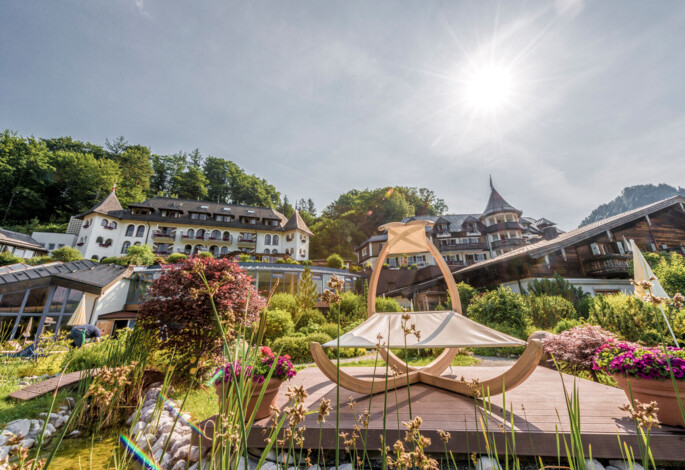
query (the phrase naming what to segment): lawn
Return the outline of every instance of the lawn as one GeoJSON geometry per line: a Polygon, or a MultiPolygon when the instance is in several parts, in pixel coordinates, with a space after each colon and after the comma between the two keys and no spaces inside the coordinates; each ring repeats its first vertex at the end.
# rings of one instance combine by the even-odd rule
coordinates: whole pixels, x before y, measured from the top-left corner
{"type": "MultiPolygon", "coordinates": [[[[385,368],[386,364],[381,358],[376,360],[372,359],[368,359],[351,362],[342,363],[340,367],[370,367],[385,368]]],[[[476,358],[469,355],[463,355],[459,354],[453,360],[450,366],[456,366],[463,367],[477,365],[480,361],[476,358]]],[[[414,357],[416,358],[409,358],[408,365],[417,367],[426,366],[436,358],[430,357],[414,357]]]]}

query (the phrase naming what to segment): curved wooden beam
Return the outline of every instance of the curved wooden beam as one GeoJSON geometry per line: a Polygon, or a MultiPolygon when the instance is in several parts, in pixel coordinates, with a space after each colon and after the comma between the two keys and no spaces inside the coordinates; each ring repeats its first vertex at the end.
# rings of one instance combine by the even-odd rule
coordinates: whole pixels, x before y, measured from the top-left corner
{"type": "Polygon", "coordinates": [[[455,379],[444,377],[420,370],[397,376],[385,378],[369,379],[363,379],[352,376],[340,370],[336,366],[328,357],[319,343],[313,342],[310,348],[315,362],[321,371],[332,381],[342,387],[357,392],[370,395],[405,386],[408,384],[423,383],[453,392],[468,396],[477,396],[480,392],[491,395],[499,395],[505,390],[511,390],[525,381],[535,370],[540,360],[542,353],[542,343],[536,339],[530,339],[523,354],[509,370],[498,376],[474,384],[455,379]]]}
{"type": "MultiPolygon", "coordinates": [[[[460,352],[459,348],[446,348],[439,356],[426,366],[418,367],[409,366],[408,370],[411,372],[418,371],[439,375],[447,369],[451,365],[453,358],[460,352]]],[[[381,347],[380,352],[381,357],[392,367],[394,366],[398,371],[407,371],[407,364],[400,358],[389,350],[381,347]]]]}
{"type": "Polygon", "coordinates": [[[518,360],[513,364],[511,368],[501,375],[482,381],[478,381],[478,387],[472,388],[469,383],[465,383],[459,380],[434,375],[423,372],[419,372],[421,382],[450,391],[469,396],[475,396],[478,390],[490,395],[497,395],[506,390],[510,390],[516,387],[525,381],[535,370],[539,362],[542,355],[542,343],[536,339],[530,339],[524,352],[518,360]]]}
{"type": "Polygon", "coordinates": [[[386,386],[386,377],[381,377],[373,379],[366,379],[358,378],[339,370],[318,342],[313,342],[310,347],[311,352],[315,362],[321,371],[332,381],[342,387],[360,393],[370,395],[402,387],[419,382],[420,377],[418,372],[412,372],[393,377],[388,377],[386,386]]]}

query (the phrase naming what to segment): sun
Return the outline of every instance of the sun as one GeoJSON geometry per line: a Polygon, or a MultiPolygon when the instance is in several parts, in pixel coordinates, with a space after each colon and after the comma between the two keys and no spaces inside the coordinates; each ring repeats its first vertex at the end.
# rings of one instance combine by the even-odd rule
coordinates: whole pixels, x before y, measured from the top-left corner
{"type": "Polygon", "coordinates": [[[509,102],[513,91],[513,80],[511,71],[506,67],[493,64],[489,64],[471,70],[466,79],[463,90],[464,94],[464,99],[468,105],[478,110],[485,111],[495,111],[509,102]]]}

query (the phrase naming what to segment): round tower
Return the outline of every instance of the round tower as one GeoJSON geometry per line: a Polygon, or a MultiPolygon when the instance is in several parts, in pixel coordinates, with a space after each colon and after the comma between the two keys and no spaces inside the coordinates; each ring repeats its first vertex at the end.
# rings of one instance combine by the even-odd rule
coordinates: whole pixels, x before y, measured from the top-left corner
{"type": "Polygon", "coordinates": [[[486,207],[483,213],[479,218],[484,233],[486,238],[486,245],[490,252],[490,257],[495,257],[518,248],[525,244],[522,238],[522,227],[519,222],[522,212],[511,205],[501,196],[495,188],[490,177],[490,183],[491,193],[486,207]]]}

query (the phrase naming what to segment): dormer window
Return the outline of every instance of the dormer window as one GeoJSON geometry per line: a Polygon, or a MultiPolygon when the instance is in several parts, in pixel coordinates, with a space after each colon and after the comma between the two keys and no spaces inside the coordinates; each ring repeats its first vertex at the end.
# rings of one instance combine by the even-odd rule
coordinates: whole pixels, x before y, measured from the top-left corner
{"type": "Polygon", "coordinates": [[[199,218],[199,214],[197,213],[192,213],[191,212],[190,217],[193,220],[197,220],[199,218]]]}
{"type": "Polygon", "coordinates": [[[199,215],[199,220],[207,220],[208,216],[207,214],[202,213],[200,214],[199,215]]]}

